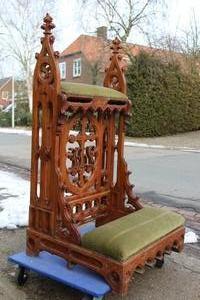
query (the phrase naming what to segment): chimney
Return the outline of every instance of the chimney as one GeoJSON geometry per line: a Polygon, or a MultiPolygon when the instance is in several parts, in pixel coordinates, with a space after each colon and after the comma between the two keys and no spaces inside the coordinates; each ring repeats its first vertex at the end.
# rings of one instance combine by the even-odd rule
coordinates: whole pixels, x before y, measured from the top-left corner
{"type": "Polygon", "coordinates": [[[100,26],[102,27],[98,27],[97,30],[97,37],[102,38],[105,40],[107,40],[107,27],[105,26],[100,26]]]}

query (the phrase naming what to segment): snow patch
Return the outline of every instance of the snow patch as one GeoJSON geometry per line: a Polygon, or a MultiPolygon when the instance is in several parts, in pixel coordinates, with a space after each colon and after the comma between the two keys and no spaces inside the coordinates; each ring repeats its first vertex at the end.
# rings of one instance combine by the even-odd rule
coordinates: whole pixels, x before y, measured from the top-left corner
{"type": "Polygon", "coordinates": [[[8,172],[0,171],[0,228],[15,229],[19,226],[26,226],[28,223],[28,213],[30,193],[29,192],[29,185],[30,185],[29,181],[25,180],[14,174],[8,172]]]}
{"type": "Polygon", "coordinates": [[[189,231],[185,233],[184,241],[185,245],[187,243],[197,243],[199,238],[199,237],[196,233],[192,231],[189,231]]]}

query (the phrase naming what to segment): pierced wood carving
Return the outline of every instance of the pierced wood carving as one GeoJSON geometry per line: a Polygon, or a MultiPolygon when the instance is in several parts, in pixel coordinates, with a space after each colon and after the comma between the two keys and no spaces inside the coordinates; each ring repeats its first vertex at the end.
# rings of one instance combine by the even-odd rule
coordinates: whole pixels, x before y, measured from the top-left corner
{"type": "MultiPolygon", "coordinates": [[[[184,228],[179,228],[143,250],[123,263],[82,247],[81,242],[80,225],[92,221],[98,226],[143,208],[133,190],[134,186],[129,182],[129,172],[124,157],[124,133],[126,120],[130,110],[130,102],[124,94],[119,98],[84,96],[73,94],[68,95],[61,90],[58,63],[59,54],[53,50],[54,39],[52,32],[54,25],[51,18],[47,13],[42,26],[45,36],[41,38],[42,47],[41,52],[36,55],[37,61],[34,74],[33,91],[32,161],[31,166],[31,186],[29,224],[27,231],[27,255],[37,255],[43,250],[56,254],[68,260],[69,264],[80,264],[89,268],[104,276],[115,292],[126,294],[131,277],[136,269],[154,260],[161,260],[164,254],[172,251],[181,251],[183,246],[184,228]],[[116,155],[117,161],[115,171],[115,157],[116,155]]],[[[104,85],[125,93],[126,85],[123,69],[120,65],[121,57],[120,51],[121,47],[119,39],[114,39],[112,47],[113,52],[110,65],[106,72],[104,85]]]]}
{"type": "Polygon", "coordinates": [[[100,146],[97,146],[98,136],[98,127],[96,118],[92,116],[88,117],[87,115],[83,115],[77,114],[69,122],[69,128],[65,135],[69,136],[67,145],[66,160],[67,173],[69,178],[70,183],[81,189],[85,186],[85,184],[90,182],[92,176],[97,168],[96,166],[97,162],[98,151],[100,146]]]}

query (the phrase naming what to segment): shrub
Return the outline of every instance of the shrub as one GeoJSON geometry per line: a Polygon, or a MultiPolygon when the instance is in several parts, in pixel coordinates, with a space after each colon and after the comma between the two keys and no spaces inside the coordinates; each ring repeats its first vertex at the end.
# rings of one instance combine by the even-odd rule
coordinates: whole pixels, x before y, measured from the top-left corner
{"type": "Polygon", "coordinates": [[[29,126],[27,127],[31,126],[32,122],[32,114],[30,112],[23,110],[17,110],[15,116],[15,125],[18,126],[29,126]]]}
{"type": "Polygon", "coordinates": [[[10,127],[11,125],[11,112],[4,112],[0,111],[0,127],[10,127]]]}
{"type": "Polygon", "coordinates": [[[178,65],[168,63],[164,63],[159,59],[145,53],[140,53],[137,57],[133,58],[126,75],[128,90],[128,95],[132,102],[132,116],[127,127],[127,134],[130,136],[155,136],[175,134],[175,133],[196,130],[200,129],[200,79],[198,74],[184,74],[181,70],[178,65]]]}
{"type": "Polygon", "coordinates": [[[18,126],[31,126],[32,122],[32,115],[29,111],[28,101],[24,102],[19,101],[17,102],[16,100],[17,106],[16,104],[15,115],[15,125],[18,126]]]}
{"type": "MultiPolygon", "coordinates": [[[[31,126],[32,122],[32,114],[28,111],[27,107],[24,107],[20,105],[16,105],[18,106],[15,109],[15,125],[18,126],[31,126]]],[[[12,111],[6,112],[1,111],[0,114],[0,126],[3,127],[10,127],[12,123],[12,111]]]]}

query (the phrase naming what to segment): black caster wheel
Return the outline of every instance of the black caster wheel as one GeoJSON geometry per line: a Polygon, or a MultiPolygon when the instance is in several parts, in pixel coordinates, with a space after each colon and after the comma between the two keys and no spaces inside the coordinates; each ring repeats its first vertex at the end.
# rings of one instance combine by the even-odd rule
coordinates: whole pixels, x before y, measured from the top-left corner
{"type": "Polygon", "coordinates": [[[158,268],[162,268],[164,263],[164,258],[160,259],[156,259],[155,267],[158,268]]]}
{"type": "Polygon", "coordinates": [[[17,277],[17,282],[19,286],[23,286],[26,282],[28,278],[28,274],[25,268],[23,267],[19,267],[19,271],[17,277]]]}
{"type": "Polygon", "coordinates": [[[76,264],[72,262],[68,261],[67,264],[67,268],[71,270],[76,266],[76,264]]]}
{"type": "Polygon", "coordinates": [[[84,297],[80,300],[101,300],[105,299],[104,296],[97,297],[88,295],[84,295],[86,296],[82,296],[84,297]]]}

